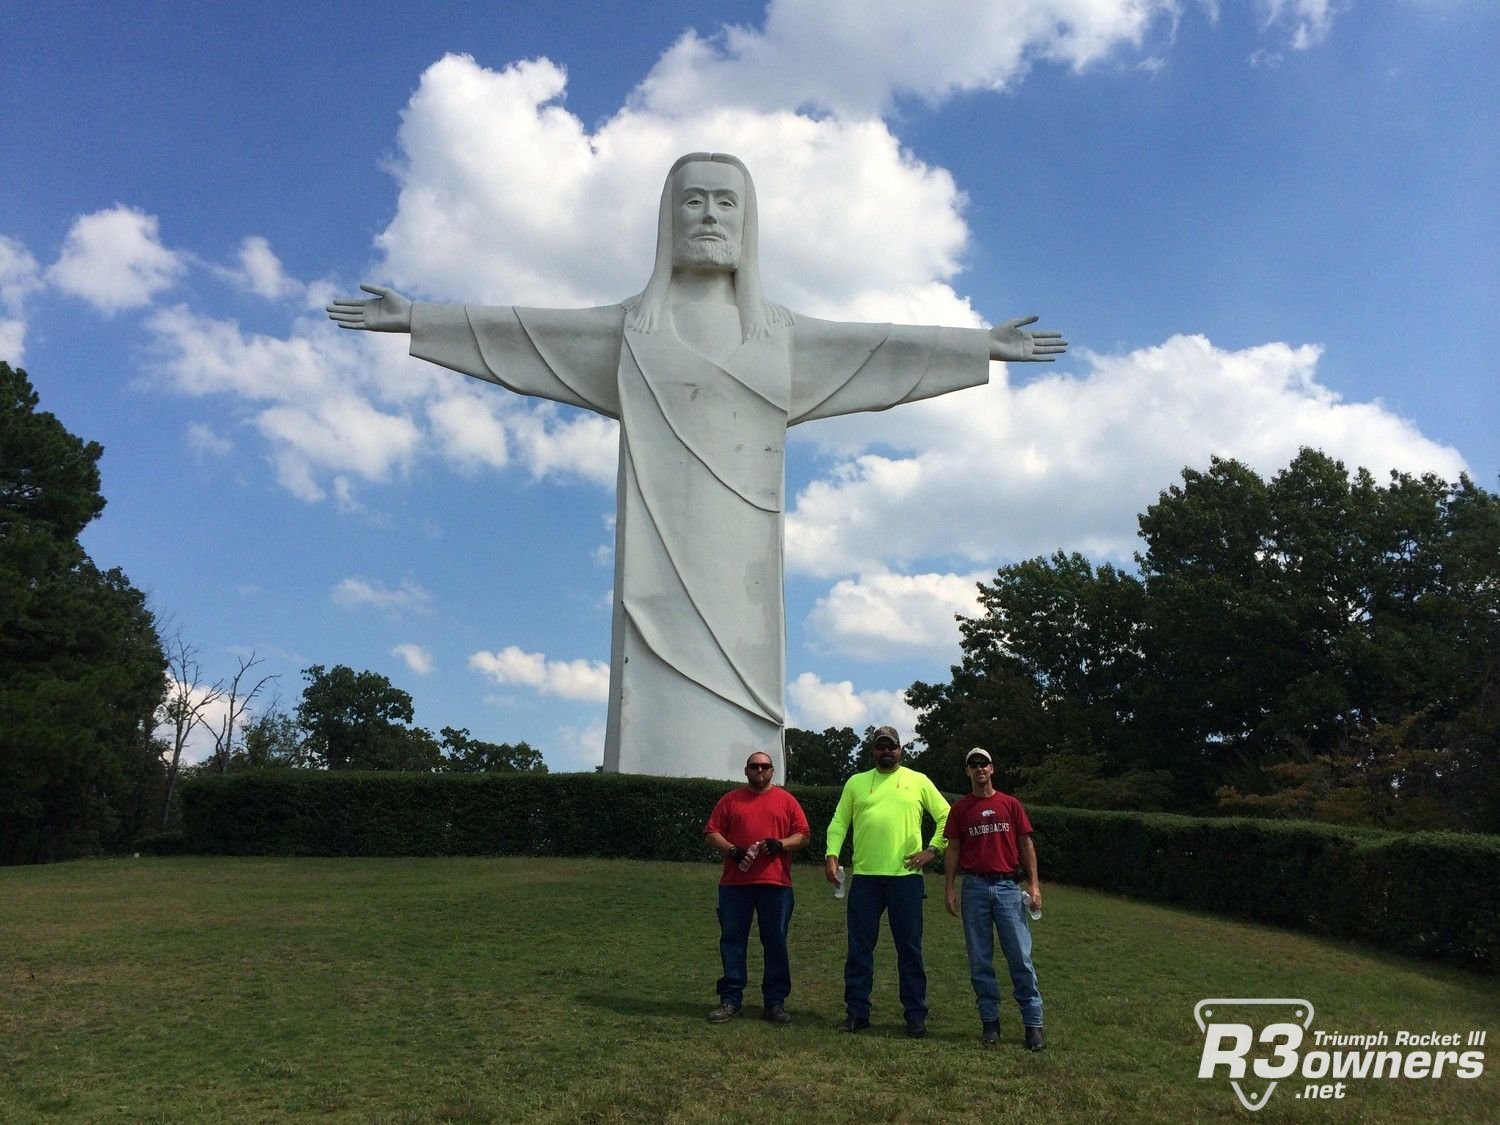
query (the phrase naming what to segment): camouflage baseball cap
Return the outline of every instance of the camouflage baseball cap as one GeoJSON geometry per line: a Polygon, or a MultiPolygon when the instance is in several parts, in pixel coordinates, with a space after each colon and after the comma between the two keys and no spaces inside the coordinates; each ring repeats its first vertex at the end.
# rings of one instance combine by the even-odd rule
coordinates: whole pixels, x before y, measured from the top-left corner
{"type": "Polygon", "coordinates": [[[876,729],[872,741],[872,746],[888,739],[898,747],[902,744],[897,731],[893,726],[886,725],[876,729]]]}

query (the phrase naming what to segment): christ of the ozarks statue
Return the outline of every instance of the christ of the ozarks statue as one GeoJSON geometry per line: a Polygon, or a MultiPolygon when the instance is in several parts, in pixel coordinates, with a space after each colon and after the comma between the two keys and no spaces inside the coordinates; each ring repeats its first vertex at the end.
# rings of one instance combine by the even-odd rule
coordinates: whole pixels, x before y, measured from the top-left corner
{"type": "Polygon", "coordinates": [[[662,191],[654,270],[643,292],[618,304],[576,311],[413,303],[392,290],[364,284],[371,299],[337,299],[326,311],[343,328],[410,333],[412,355],[511,389],[597,412],[620,421],[615,570],[605,770],[656,775],[737,778],[749,753],[764,752],[782,772],[785,675],[783,520],[786,429],[799,422],[890,407],[987,382],[990,361],[1050,361],[1067,347],[1058,333],[1026,330],[1036,317],[1009,321],[991,330],[832,322],[795,314],[763,299],[759,269],[756,196],[749,174],[738,158],[695,152],[675,162],[662,191]]]}

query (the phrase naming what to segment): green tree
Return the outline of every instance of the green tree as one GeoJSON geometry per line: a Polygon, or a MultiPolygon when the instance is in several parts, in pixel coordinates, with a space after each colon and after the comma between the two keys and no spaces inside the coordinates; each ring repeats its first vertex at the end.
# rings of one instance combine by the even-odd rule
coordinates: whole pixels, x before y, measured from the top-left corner
{"type": "Polygon", "coordinates": [[[859,738],[851,727],[829,727],[819,732],[787,727],[784,740],[786,781],[804,784],[840,786],[858,770],[859,738]]]}
{"type": "Polygon", "coordinates": [[[1022,794],[1030,805],[1053,805],[1085,809],[1115,809],[1141,811],[1164,811],[1172,806],[1176,788],[1171,770],[1126,769],[1109,772],[1104,753],[1086,753],[1064,748],[1048,755],[1035,765],[1013,767],[1009,772],[1014,781],[1003,787],[1022,794]]]}
{"type": "Polygon", "coordinates": [[[1420,797],[1443,808],[1442,821],[1453,828],[1485,823],[1483,794],[1494,781],[1494,736],[1475,723],[1494,689],[1500,641],[1496,586],[1500,565],[1496,498],[1464,478],[1452,485],[1436,477],[1392,473],[1385,487],[1317,451],[1305,449],[1268,483],[1237,462],[1215,459],[1207,473],[1184,472],[1184,486],[1171,489],[1141,517],[1141,569],[1148,596],[1148,670],[1141,695],[1142,720],[1206,788],[1237,809],[1239,796],[1265,795],[1307,782],[1305,764],[1328,778],[1367,772],[1365,784],[1385,786],[1390,800],[1367,801],[1364,823],[1427,822],[1433,818],[1393,807],[1420,797]]]}
{"type": "Polygon", "coordinates": [[[161,781],[158,748],[152,740],[153,716],[164,690],[166,663],[145,598],[118,569],[100,571],[81,548],[78,535],[104,508],[97,465],[103,447],[72,435],[52,414],[38,410],[39,399],[25,372],[0,362],[0,863],[39,862],[125,845],[149,821],[161,781]]]}
{"type": "Polygon", "coordinates": [[[243,725],[239,749],[231,748],[224,753],[216,755],[209,765],[221,772],[245,769],[309,766],[312,761],[296,718],[275,704],[243,725]]]}
{"type": "Polygon", "coordinates": [[[443,727],[441,731],[441,742],[444,752],[441,770],[460,773],[517,772],[547,773],[548,771],[541,753],[524,741],[514,744],[488,742],[473,738],[467,728],[443,727]]]}
{"type": "Polygon", "coordinates": [[[297,722],[306,735],[305,744],[314,761],[330,769],[431,771],[441,763],[441,750],[430,732],[411,726],[414,714],[411,696],[382,675],[368,671],[356,672],[345,664],[328,669],[319,664],[303,670],[307,683],[297,710],[297,722]]]}
{"type": "Polygon", "coordinates": [[[970,746],[987,748],[996,762],[996,785],[1028,796],[1025,771],[1056,755],[1080,756],[1067,759],[1111,778],[1137,766],[1144,749],[1135,732],[1135,699],[1140,675],[1144,592],[1138,580],[1107,565],[1096,568],[1081,555],[1058,553],[1048,559],[1034,559],[1002,568],[993,581],[979,585],[980,616],[958,618],[963,656],[948,684],[913,684],[906,701],[920,713],[916,731],[928,748],[912,762],[948,791],[965,792],[969,786],[963,762],[970,746]]]}
{"type": "Polygon", "coordinates": [[[1469,481],[1393,473],[1385,485],[1314,450],[1305,450],[1269,481],[1237,461],[1214,458],[1206,471],[1188,469],[1140,518],[1139,578],[1062,553],[1009,566],[980,587],[981,615],[959,621],[964,658],[948,684],[913,684],[906,698],[922,715],[917,731],[937,758],[928,772],[947,784],[965,746],[983,745],[996,756],[1000,783],[1035,798],[1101,806],[1212,808],[1373,824],[1500,829],[1500,500],[1469,481]]]}

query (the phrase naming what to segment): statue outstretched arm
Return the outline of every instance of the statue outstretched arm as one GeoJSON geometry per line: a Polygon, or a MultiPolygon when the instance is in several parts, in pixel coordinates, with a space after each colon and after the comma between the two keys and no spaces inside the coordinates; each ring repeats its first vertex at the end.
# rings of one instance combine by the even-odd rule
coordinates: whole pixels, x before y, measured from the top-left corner
{"type": "Polygon", "coordinates": [[[361,283],[360,289],[374,295],[374,299],[360,298],[337,298],[325,310],[331,319],[342,328],[386,332],[410,332],[412,323],[412,302],[393,289],[361,283]]]}
{"type": "Polygon", "coordinates": [[[1035,323],[1039,317],[1032,316],[1005,321],[989,331],[989,359],[1008,362],[1054,362],[1057,355],[1066,352],[1067,342],[1059,332],[1042,330],[1028,331],[1025,326],[1035,323]]]}

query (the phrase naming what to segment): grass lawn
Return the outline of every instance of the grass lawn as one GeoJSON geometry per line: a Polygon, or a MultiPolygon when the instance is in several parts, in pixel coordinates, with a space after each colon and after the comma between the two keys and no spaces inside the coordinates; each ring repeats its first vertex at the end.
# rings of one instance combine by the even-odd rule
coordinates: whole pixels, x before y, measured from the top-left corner
{"type": "Polygon", "coordinates": [[[816,869],[799,868],[792,934],[794,1025],[779,1029],[757,1019],[759,961],[753,937],[747,1014],[719,1028],[706,1024],[718,974],[714,865],[502,858],[377,860],[140,858],[0,870],[0,1121],[675,1121],[913,1121],[1500,1121],[1500,981],[1197,913],[1051,885],[1034,950],[1047,1010],[1048,1051],[1025,1053],[1013,1004],[1004,1011],[1001,1047],[982,1051],[958,922],[943,911],[940,879],[929,878],[925,945],[931,1009],[927,1040],[905,1039],[888,932],[878,948],[872,1029],[842,1036],[843,911],[816,869]],[[1299,1100],[1303,1079],[1283,1081],[1258,1115],[1241,1109],[1225,1076],[1196,1079],[1201,1042],[1193,1006],[1205,997],[1298,997],[1316,1006],[1315,1029],[1353,1033],[1487,1030],[1494,1035],[1482,1077],[1351,1081],[1342,1100],[1299,1100]]]}

